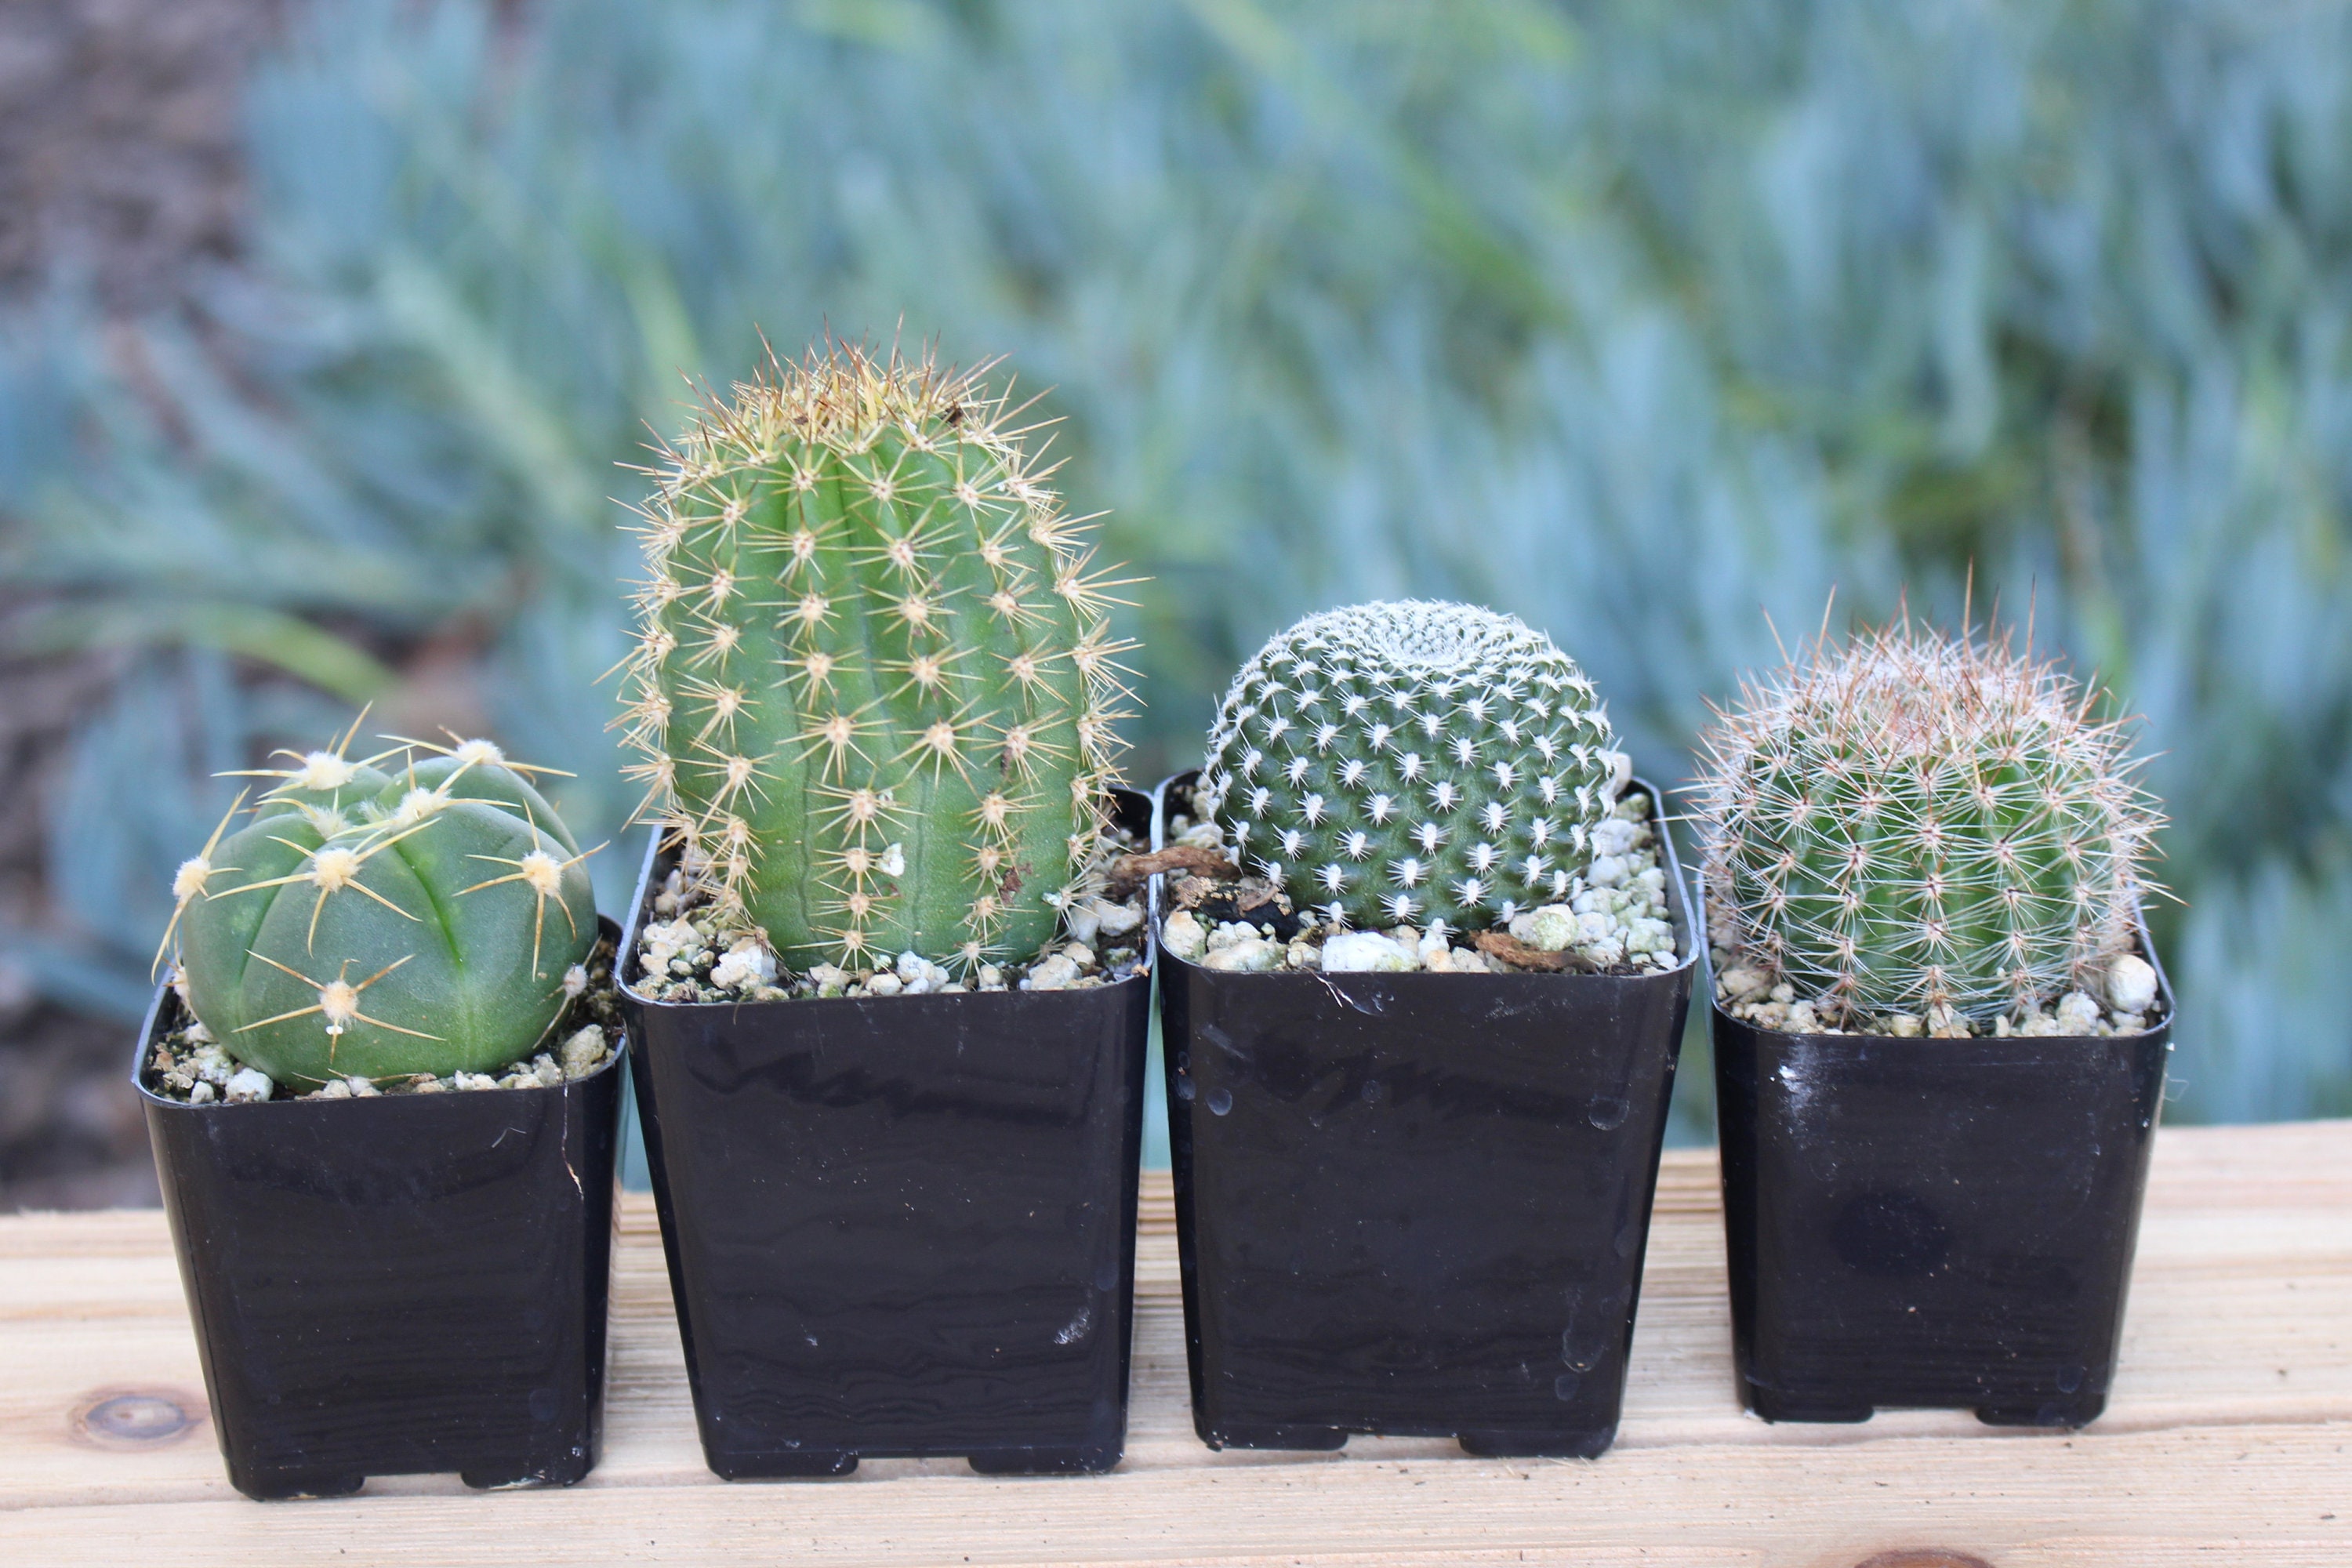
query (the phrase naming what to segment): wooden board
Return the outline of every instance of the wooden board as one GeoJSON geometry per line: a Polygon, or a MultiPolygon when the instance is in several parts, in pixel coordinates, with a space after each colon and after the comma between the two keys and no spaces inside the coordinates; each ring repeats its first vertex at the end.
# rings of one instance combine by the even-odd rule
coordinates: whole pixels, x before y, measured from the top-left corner
{"type": "Polygon", "coordinates": [[[1191,1430],[1167,1177],[1146,1178],[1130,1447],[1120,1470],[1102,1479],[982,1479],[958,1462],[877,1461],[841,1481],[727,1485],[699,1459],[651,1203],[629,1198],[618,1268],[607,1453],[589,1481],[569,1491],[469,1494],[452,1476],[383,1479],[352,1500],[258,1505],[236,1496],[221,1472],[164,1224],[153,1211],[0,1218],[0,1563],[470,1563],[1348,1564],[1757,1564],[1848,1568],[2352,1564],[2352,1121],[2161,1133],[2116,1396],[2105,1419],[2080,1434],[1984,1429],[1965,1415],[1905,1412],[1854,1426],[1770,1426],[1742,1415],[1732,1393],[1716,1171],[1711,1153],[1666,1157],[1620,1443],[1599,1461],[1477,1460],[1440,1441],[1356,1439],[1342,1455],[1212,1454],[1191,1430]],[[178,1401],[195,1424],[159,1442],[89,1433],[78,1414],[124,1391],[178,1401]]]}

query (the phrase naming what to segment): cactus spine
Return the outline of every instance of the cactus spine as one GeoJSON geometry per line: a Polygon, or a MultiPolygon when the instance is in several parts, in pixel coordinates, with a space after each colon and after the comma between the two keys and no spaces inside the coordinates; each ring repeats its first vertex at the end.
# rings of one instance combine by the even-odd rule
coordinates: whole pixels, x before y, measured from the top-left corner
{"type": "Polygon", "coordinates": [[[1543,635],[1513,617],[1463,605],[1404,600],[1316,614],[1271,639],[1234,679],[1209,738],[1203,781],[1213,810],[1252,867],[1337,926],[1442,921],[1455,930],[1507,921],[1522,909],[1565,898],[1591,855],[1591,831],[1606,817],[1626,772],[1604,710],[1580,668],[1543,635]]]}
{"type": "Polygon", "coordinates": [[[730,913],[761,928],[786,963],[870,964],[907,950],[932,959],[1023,958],[1043,947],[1098,853],[1119,689],[1105,588],[1081,530],[1028,460],[1003,400],[971,376],[833,345],[715,400],[667,456],[641,531],[646,568],[624,719],[658,818],[685,848],[688,868],[730,913]]]}
{"type": "Polygon", "coordinates": [[[567,976],[593,946],[598,923],[583,854],[538,790],[487,741],[464,742],[425,761],[348,760],[344,744],[303,757],[253,806],[251,822],[222,841],[237,807],[174,878],[179,967],[190,1009],[229,1053],[289,1088],[310,1089],[336,1078],[390,1079],[485,1071],[529,1056],[568,1000],[567,976]]]}
{"type": "Polygon", "coordinates": [[[1708,733],[1701,796],[1713,939],[1840,1015],[1954,1014],[1979,1023],[2045,1004],[2131,946],[2144,861],[2159,818],[2133,780],[2121,726],[2091,718],[2096,698],[1999,637],[1947,637],[1905,625],[1860,635],[1841,648],[1818,641],[1771,679],[1749,685],[1708,733]]]}

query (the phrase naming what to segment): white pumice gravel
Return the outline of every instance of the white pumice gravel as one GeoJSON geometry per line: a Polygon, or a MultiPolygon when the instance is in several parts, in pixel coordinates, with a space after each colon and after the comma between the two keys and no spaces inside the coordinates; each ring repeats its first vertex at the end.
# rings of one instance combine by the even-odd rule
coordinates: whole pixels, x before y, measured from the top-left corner
{"type": "Polygon", "coordinates": [[[1179,828],[1169,840],[1171,844],[1223,852],[1225,848],[1222,831],[1213,821],[1197,821],[1186,816],[1179,828]]]}
{"type": "Polygon", "coordinates": [[[2067,991],[2049,1007],[2039,1006],[1996,1017],[1989,1027],[1942,1006],[1920,1014],[1899,1012],[1852,1019],[1822,999],[1798,999],[1789,983],[1775,981],[1767,968],[1715,948],[1715,998],[1727,1015],[1762,1028],[1789,1033],[1880,1035],[1902,1038],[2105,1037],[2146,1032],[2158,994],[2154,967],[2134,953],[2109,960],[2100,987],[2107,1003],[2085,990],[2067,991]]]}
{"type": "MultiPolygon", "coordinates": [[[[229,1104],[255,1103],[268,1100],[277,1086],[267,1075],[254,1068],[245,1068],[231,1075],[225,1088],[224,1098],[229,1104]]],[[[349,1093],[348,1085],[339,1080],[332,1086],[343,1089],[346,1098],[349,1093]]]]}
{"type": "MultiPolygon", "coordinates": [[[[1650,797],[1633,791],[1618,800],[1613,816],[1594,828],[1595,858],[1586,874],[1572,880],[1566,900],[1528,908],[1504,905],[1500,922],[1515,941],[1545,952],[1573,952],[1580,969],[1634,973],[1672,969],[1676,963],[1675,940],[1650,797]]],[[[1404,925],[1371,930],[1333,931],[1307,916],[1286,942],[1275,922],[1220,922],[1213,929],[1190,909],[1179,907],[1162,921],[1161,941],[1174,956],[1213,970],[1231,972],[1422,973],[1482,974],[1527,973],[1475,947],[1473,933],[1404,925]]],[[[1181,812],[1171,818],[1168,843],[1232,855],[1216,824],[1181,812]]],[[[1204,895],[1214,891],[1203,878],[1196,889],[1204,895]]],[[[1171,877],[1171,893],[1186,879],[1171,877]]]]}
{"type": "Polygon", "coordinates": [[[1233,923],[1222,924],[1210,935],[1208,950],[1201,962],[1203,967],[1221,972],[1245,973],[1265,973],[1284,968],[1287,961],[1287,948],[1273,940],[1271,926],[1260,931],[1233,923]]]}
{"type": "Polygon", "coordinates": [[[761,934],[727,928],[713,905],[688,889],[682,872],[672,869],[651,902],[655,919],[642,927],[633,965],[635,989],[656,1002],[687,1003],[910,996],[982,992],[1088,989],[1129,979],[1145,969],[1143,893],[1119,902],[1096,895],[1074,904],[1063,913],[1064,934],[1029,963],[989,962],[961,973],[953,967],[908,951],[866,968],[822,962],[797,974],[786,972],[761,934]]]}
{"type": "Polygon", "coordinates": [[[1386,932],[1357,930],[1328,936],[1322,945],[1320,967],[1328,973],[1411,972],[1423,966],[1418,943],[1409,946],[1386,932]]]}
{"type": "Polygon", "coordinates": [[[718,960],[711,972],[711,984],[721,988],[741,991],[772,984],[776,977],[777,966],[775,958],[761,942],[746,937],[736,941],[718,960]]]}
{"type": "Polygon", "coordinates": [[[555,1087],[564,1081],[564,1070],[551,1054],[540,1052],[527,1068],[519,1064],[499,1078],[499,1088],[513,1088],[555,1087]]]}
{"type": "Polygon", "coordinates": [[[894,971],[901,984],[902,994],[928,994],[955,988],[953,979],[946,968],[910,951],[899,954],[894,971]]]}
{"type": "Polygon", "coordinates": [[[1206,949],[1207,935],[1197,918],[1189,910],[1180,910],[1169,916],[1163,923],[1161,935],[1163,943],[1173,955],[1189,963],[1202,963],[1206,949]]]}
{"type": "Polygon", "coordinates": [[[1065,931],[1072,940],[1087,944],[1118,945],[1118,940],[1136,931],[1143,921],[1144,912],[1140,900],[1115,903],[1099,896],[1077,902],[1066,910],[1064,920],[1065,931]]]}
{"type": "Polygon", "coordinates": [[[346,1100],[459,1090],[551,1088],[589,1076],[607,1063],[619,1026],[618,997],[611,972],[612,948],[601,942],[586,965],[575,965],[564,980],[571,1001],[547,1039],[562,1042],[488,1074],[462,1073],[436,1078],[424,1075],[373,1080],[359,1075],[333,1079],[306,1093],[291,1093],[256,1068],[241,1064],[217,1044],[200,1021],[183,1013],[177,1025],[166,1030],[152,1050],[144,1078],[145,1087],[161,1097],[196,1105],[293,1100],[346,1100]]]}
{"type": "Polygon", "coordinates": [[[2085,1035],[2090,1033],[2101,1023],[2100,1009],[2096,1002],[2084,993],[2075,991],[2062,996],[2057,1005],[2055,1019],[2059,1034],[2067,1035],[2085,1035]]]}
{"type": "Polygon", "coordinates": [[[1083,973],[1076,961],[1061,952],[1049,955],[1033,966],[1029,974],[1019,983],[1021,990],[1055,991],[1071,989],[1083,973]]]}
{"type": "Polygon", "coordinates": [[[581,1028],[565,1040],[561,1047],[563,1070],[568,1077],[581,1077],[602,1064],[609,1050],[605,1033],[601,1026],[591,1024],[581,1028]]]}
{"type": "Polygon", "coordinates": [[[2152,965],[2136,954],[2119,955],[2107,965],[2104,987],[2109,1005],[2116,1015],[2143,1015],[2153,1005],[2158,994],[2157,974],[2152,965]]]}

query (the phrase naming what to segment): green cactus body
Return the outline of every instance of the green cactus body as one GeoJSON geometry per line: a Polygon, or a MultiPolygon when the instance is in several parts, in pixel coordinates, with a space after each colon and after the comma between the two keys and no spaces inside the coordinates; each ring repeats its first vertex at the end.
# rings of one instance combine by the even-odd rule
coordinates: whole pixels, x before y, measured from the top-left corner
{"type": "Polygon", "coordinates": [[[184,865],[175,879],[180,968],[191,1010],[229,1053],[289,1088],[307,1089],[338,1077],[381,1079],[486,1071],[529,1057],[568,1000],[566,975],[593,946],[597,919],[584,858],[540,794],[487,742],[471,742],[417,765],[392,771],[315,752],[257,804],[248,825],[184,865]]]}
{"type": "Polygon", "coordinates": [[[2089,701],[2051,667],[2015,654],[2006,642],[1948,638],[1904,627],[1863,636],[1841,650],[1820,645],[1769,683],[1752,686],[1706,739],[1710,757],[1701,793],[1706,877],[1716,942],[1836,1009],[1872,1015],[1949,1011],[1978,1022],[2047,1002],[2130,945],[2156,814],[2134,784],[2119,726],[2092,721],[2089,701]]]}
{"type": "Polygon", "coordinates": [[[1064,905],[1098,855],[1102,792],[1111,778],[1116,656],[1081,534],[1001,421],[1004,406],[975,380],[839,346],[737,389],[678,441],[647,510],[641,628],[625,717],[662,824],[684,847],[688,870],[733,915],[761,929],[785,963],[871,964],[908,950],[931,959],[1026,958],[1051,940],[1064,905]]]}
{"type": "Polygon", "coordinates": [[[1253,868],[1283,885],[1295,902],[1341,926],[1439,921],[1462,931],[1506,921],[1523,909],[1564,898],[1591,856],[1591,832],[1608,815],[1625,768],[1590,680],[1549,638],[1513,617],[1466,605],[1406,600],[1317,614],[1270,640],[1237,675],[1221,706],[1202,777],[1213,810],[1253,868]]]}

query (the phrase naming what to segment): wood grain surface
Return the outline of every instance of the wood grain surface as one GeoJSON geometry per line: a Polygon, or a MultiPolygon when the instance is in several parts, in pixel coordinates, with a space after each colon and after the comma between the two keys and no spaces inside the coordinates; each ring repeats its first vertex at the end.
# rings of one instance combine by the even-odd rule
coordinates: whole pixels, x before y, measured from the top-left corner
{"type": "Polygon", "coordinates": [[[1362,1564],[1783,1564],[1795,1568],[2157,1568],[2171,1564],[2352,1564],[2352,1122],[2160,1133],[2117,1384],[2107,1415],[2082,1433],[1991,1430],[1958,1413],[1897,1413],[1855,1426],[1769,1426],[1742,1415],[1733,1397],[1716,1170],[1711,1153],[1669,1153],[1662,1178],[1621,1441],[1599,1461],[1473,1460],[1444,1441],[1356,1438],[1342,1454],[1210,1453],[1190,1429],[1171,1210],[1164,1173],[1145,1179],[1130,1446],[1118,1471],[1097,1479],[981,1479],[958,1462],[870,1461],[845,1480],[728,1485],[701,1465],[651,1202],[629,1197],[619,1258],[606,1456],[587,1482],[568,1491],[469,1493],[452,1476],[383,1479],[352,1500],[256,1505],[228,1488],[204,1409],[200,1373],[162,1215],[152,1211],[0,1218],[0,1563],[452,1563],[1362,1564]]]}

